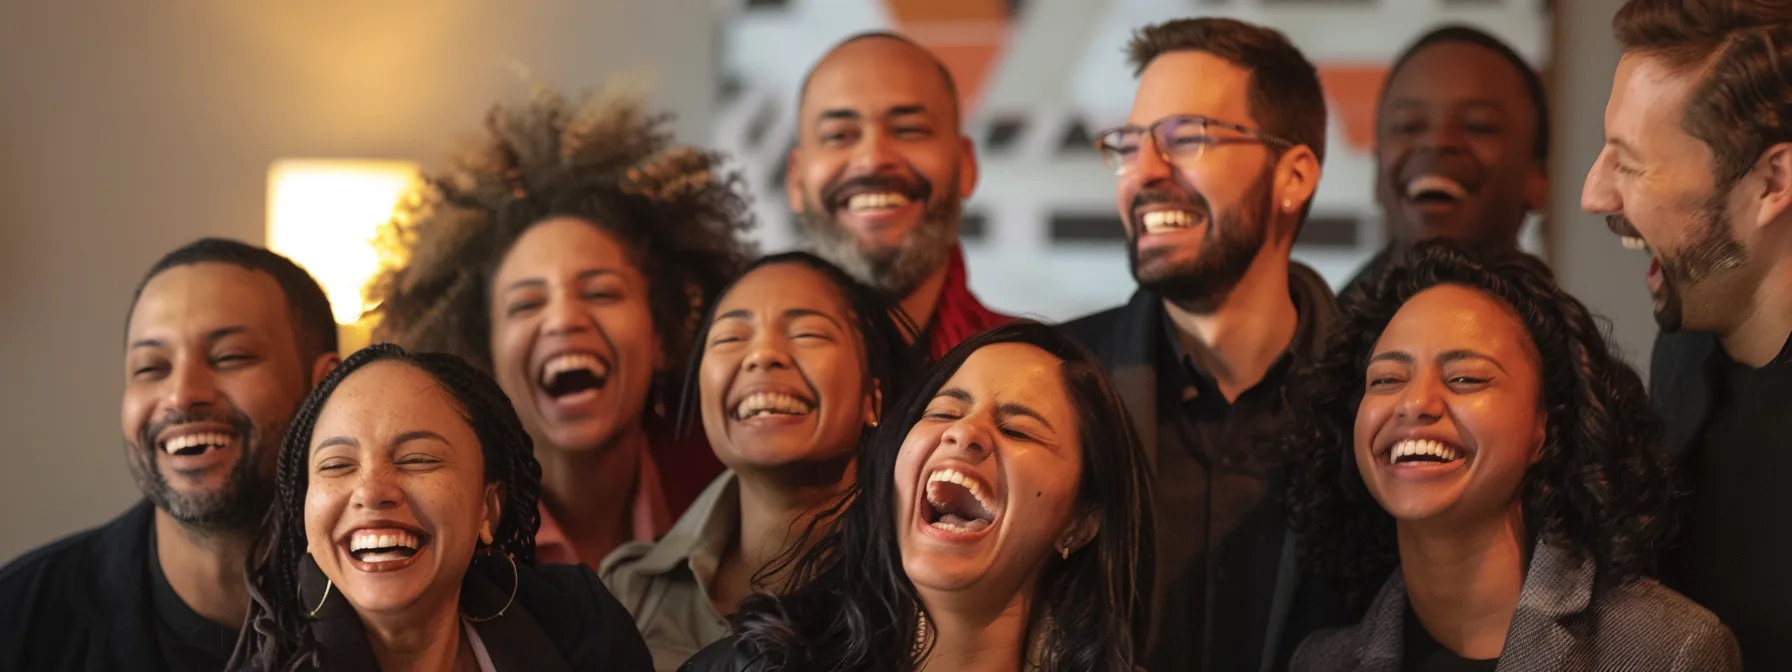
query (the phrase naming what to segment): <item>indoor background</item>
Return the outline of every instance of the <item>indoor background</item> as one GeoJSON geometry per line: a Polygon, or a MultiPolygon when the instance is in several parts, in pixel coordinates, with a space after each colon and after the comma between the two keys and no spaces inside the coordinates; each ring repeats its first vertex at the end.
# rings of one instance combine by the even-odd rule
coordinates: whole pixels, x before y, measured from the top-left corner
{"type": "Polygon", "coordinates": [[[1526,236],[1525,247],[1547,258],[1565,285],[1611,322],[1615,340],[1642,370],[1655,331],[1642,281],[1647,257],[1623,251],[1601,222],[1577,208],[1581,179],[1602,144],[1601,116],[1618,54],[1608,22],[1622,0],[1577,0],[1548,6],[1538,0],[429,0],[250,3],[210,0],[138,3],[81,1],[0,4],[0,341],[0,508],[0,560],[114,516],[139,497],[126,469],[119,426],[124,311],[141,273],[162,253],[200,236],[219,235],[265,244],[282,188],[294,203],[306,182],[269,176],[343,164],[292,160],[381,160],[430,165],[474,130],[490,103],[527,96],[518,64],[534,79],[575,94],[621,77],[646,86],[656,107],[676,113],[679,138],[731,151],[753,191],[767,250],[794,243],[777,180],[791,129],[795,82],[830,43],[860,29],[900,29],[947,55],[972,110],[966,126],[984,156],[981,186],[966,208],[972,289],[996,309],[1062,320],[1120,301],[1132,290],[1112,210],[1112,179],[1085,148],[1088,133],[1124,118],[1134,84],[1120,50],[1131,27],[1189,14],[1231,16],[1282,28],[1323,68],[1334,114],[1331,153],[1314,217],[1295,254],[1338,284],[1384,240],[1372,201],[1361,115],[1371,112],[1377,74],[1408,40],[1438,21],[1468,22],[1505,38],[1544,72],[1549,83],[1555,134],[1551,207],[1526,236]]]}

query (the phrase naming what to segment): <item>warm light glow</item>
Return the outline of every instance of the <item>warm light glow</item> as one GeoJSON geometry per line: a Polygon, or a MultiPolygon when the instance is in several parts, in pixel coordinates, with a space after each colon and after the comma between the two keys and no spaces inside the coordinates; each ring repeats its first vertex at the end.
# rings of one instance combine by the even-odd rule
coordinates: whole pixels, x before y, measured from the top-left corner
{"type": "Polygon", "coordinates": [[[416,177],[416,165],[407,162],[350,160],[278,160],[269,169],[267,244],[270,249],[288,257],[311,273],[323,285],[338,324],[355,324],[363,314],[362,290],[379,267],[379,258],[372,244],[381,225],[390,220],[395,205],[416,177]]]}

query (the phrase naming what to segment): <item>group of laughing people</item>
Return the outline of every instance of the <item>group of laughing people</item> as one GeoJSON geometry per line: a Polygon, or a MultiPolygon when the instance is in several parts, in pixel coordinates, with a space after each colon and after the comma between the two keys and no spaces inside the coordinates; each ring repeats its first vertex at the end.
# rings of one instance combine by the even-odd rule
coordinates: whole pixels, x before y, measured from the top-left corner
{"type": "Polygon", "coordinates": [[[1058,326],[996,314],[970,294],[957,228],[979,172],[949,72],[925,48],[891,33],[842,40],[805,77],[785,188],[806,248],[756,259],[745,192],[720,155],[674,142],[661,115],[624,96],[570,100],[548,90],[488,114],[478,140],[427,176],[378,241],[389,263],[367,288],[376,345],[342,357],[327,298],[306,272],[275,253],[236,241],[201,239],[163,256],[135,287],[126,321],[122,426],[128,463],[145,499],[113,522],[27,553],[0,571],[0,670],[33,670],[1255,671],[1792,670],[1791,509],[1792,409],[1792,5],[1764,0],[1631,0],[1612,22],[1623,49],[1605,116],[1606,145],[1585,178],[1581,204],[1653,261],[1646,281],[1660,328],[1648,383],[1611,348],[1604,325],[1516,243],[1522,222],[1568,181],[1546,177],[1549,114],[1538,74],[1501,41],[1469,27],[1442,27],[1411,44],[1391,69],[1377,116],[1375,187],[1392,243],[1338,294],[1290,255],[1322,177],[1327,108],[1314,66],[1278,31],[1231,19],[1182,19],[1139,28],[1127,49],[1138,85],[1128,121],[1094,140],[1114,182],[1136,294],[1124,305],[1058,326]]]}

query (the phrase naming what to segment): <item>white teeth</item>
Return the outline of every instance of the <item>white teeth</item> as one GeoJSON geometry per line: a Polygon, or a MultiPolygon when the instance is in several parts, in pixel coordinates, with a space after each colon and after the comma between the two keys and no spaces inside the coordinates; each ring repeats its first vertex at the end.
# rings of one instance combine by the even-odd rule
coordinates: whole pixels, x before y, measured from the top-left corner
{"type": "Polygon", "coordinates": [[[1454,461],[1460,458],[1458,450],[1441,442],[1429,440],[1405,440],[1398,443],[1389,451],[1389,464],[1397,464],[1402,457],[1421,455],[1428,455],[1435,456],[1446,462],[1454,461]]]}
{"type": "Polygon", "coordinates": [[[1645,240],[1639,237],[1629,236],[1620,236],[1621,245],[1627,250],[1638,251],[1647,250],[1648,246],[1645,240]]]}
{"type": "Polygon", "coordinates": [[[203,433],[186,435],[167,440],[162,447],[169,455],[185,449],[197,446],[216,446],[220,447],[229,445],[231,435],[220,433],[203,433]]]}
{"type": "Polygon", "coordinates": [[[349,543],[349,551],[354,552],[368,549],[387,548],[406,548],[414,550],[419,549],[419,541],[415,535],[399,530],[359,530],[352,534],[349,543]]]}
{"type": "Polygon", "coordinates": [[[910,202],[909,198],[903,194],[891,192],[884,192],[880,193],[863,193],[854,195],[849,199],[847,207],[851,211],[892,209],[906,205],[910,202]]]}
{"type": "Polygon", "coordinates": [[[1466,189],[1455,180],[1437,175],[1425,175],[1417,178],[1408,183],[1406,191],[1407,198],[1416,199],[1422,194],[1434,192],[1444,194],[1454,199],[1459,200],[1465,199],[1468,194],[1466,189]]]}
{"type": "Polygon", "coordinates": [[[1144,213],[1140,218],[1141,223],[1147,233],[1154,233],[1185,228],[1192,226],[1198,218],[1194,213],[1184,210],[1161,210],[1144,213]]]}
{"type": "Polygon", "coordinates": [[[779,393],[757,393],[748,396],[737,405],[734,413],[736,420],[743,420],[760,415],[768,414],[807,415],[814,407],[808,402],[790,395],[779,393]]]}
{"type": "Polygon", "coordinates": [[[544,364],[540,381],[543,386],[550,385],[556,376],[567,371],[582,370],[589,371],[594,377],[603,378],[608,372],[608,366],[600,359],[593,355],[581,353],[568,353],[554,357],[544,364]]]}
{"type": "MultiPolygon", "coordinates": [[[[935,472],[926,479],[928,484],[941,481],[957,484],[967,489],[983,508],[993,514],[997,509],[991,502],[982,484],[977,480],[953,468],[948,467],[935,472]]],[[[937,507],[945,506],[945,502],[934,501],[928,492],[929,503],[937,507]]]]}

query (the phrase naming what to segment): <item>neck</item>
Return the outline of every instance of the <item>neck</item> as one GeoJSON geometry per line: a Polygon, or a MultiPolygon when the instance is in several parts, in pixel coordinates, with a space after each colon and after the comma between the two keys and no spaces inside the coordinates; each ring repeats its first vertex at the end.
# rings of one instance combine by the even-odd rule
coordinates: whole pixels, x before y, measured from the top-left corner
{"type": "Polygon", "coordinates": [[[783,468],[774,473],[740,472],[737,478],[740,501],[740,530],[718,564],[716,580],[712,583],[712,598],[721,613],[725,613],[755,589],[782,590],[789,567],[780,567],[757,584],[755,577],[790,551],[793,544],[811,542],[804,534],[812,522],[828,508],[854,479],[854,460],[849,459],[783,468]]]}
{"type": "Polygon", "coordinates": [[[595,563],[619,545],[633,539],[632,518],[642,460],[646,458],[648,447],[645,429],[638,424],[626,430],[610,444],[591,450],[566,450],[539,443],[535,453],[542,466],[542,500],[582,560],[595,563]]]}
{"type": "Polygon", "coordinates": [[[1772,361],[1783,349],[1792,333],[1792,254],[1783,254],[1780,260],[1761,281],[1748,315],[1743,322],[1728,332],[1720,335],[1720,342],[1731,359],[1747,366],[1759,368],[1772,361]]]}
{"type": "Polygon", "coordinates": [[[245,586],[244,567],[252,541],[247,531],[202,531],[183,525],[158,508],[154,515],[157,558],[165,577],[178,597],[196,613],[208,620],[232,629],[240,629],[247,612],[249,600],[245,586]]]}
{"type": "Polygon", "coordinates": [[[1165,300],[1166,311],[1181,336],[1183,344],[1214,378],[1229,402],[1259,382],[1292,342],[1299,317],[1289,290],[1289,262],[1285,253],[1278,250],[1265,250],[1226,298],[1216,306],[1198,308],[1190,304],[1165,300]]]}
{"type": "MultiPolygon", "coordinates": [[[[924,330],[930,323],[942,295],[947,277],[948,264],[942,263],[938,269],[924,279],[920,285],[899,301],[899,305],[905,314],[914,320],[917,330],[924,330]]],[[[912,336],[919,337],[919,331],[912,336]]]]}
{"type": "Polygon", "coordinates": [[[1520,599],[1527,562],[1521,509],[1516,501],[1505,515],[1478,525],[1463,525],[1456,521],[1427,524],[1401,522],[1397,528],[1400,565],[1412,608],[1428,633],[1440,644],[1459,655],[1473,659],[1491,659],[1500,657],[1510,623],[1520,599]]]}
{"type": "Polygon", "coordinates": [[[926,607],[933,637],[933,647],[919,669],[925,672],[960,670],[975,672],[1013,672],[1022,668],[1026,655],[1027,625],[1031,589],[1018,592],[1009,602],[992,610],[974,600],[957,600],[935,601],[940,607],[926,607]]]}
{"type": "MultiPolygon", "coordinates": [[[[407,617],[402,624],[363,616],[361,621],[370,646],[381,670],[409,670],[430,671],[453,670],[465,637],[460,631],[457,610],[452,607],[421,612],[422,623],[407,617]]],[[[458,591],[448,604],[458,604],[458,591]]]]}

